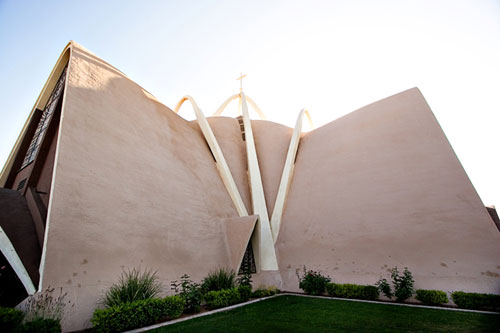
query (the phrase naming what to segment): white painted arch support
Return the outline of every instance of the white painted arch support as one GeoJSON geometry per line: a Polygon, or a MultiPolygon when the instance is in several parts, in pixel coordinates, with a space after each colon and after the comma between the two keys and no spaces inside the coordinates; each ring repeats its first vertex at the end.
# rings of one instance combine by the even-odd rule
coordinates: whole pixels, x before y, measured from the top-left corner
{"type": "MultiPolygon", "coordinates": [[[[231,96],[222,104],[212,116],[220,116],[222,113],[232,100],[234,100],[238,98],[240,98],[240,105],[241,103],[242,93],[238,93],[231,96]]],[[[267,120],[267,118],[265,115],[253,100],[249,97],[245,95],[246,100],[254,109],[262,120],[267,120]]]]}
{"type": "Polygon", "coordinates": [[[29,295],[34,294],[36,290],[34,285],[26,269],[14,248],[10,240],[2,228],[0,226],[0,249],[3,254],[13,269],[23,285],[29,295]]]}
{"type": "Polygon", "coordinates": [[[277,259],[272,236],[261,176],[253,135],[245,94],[241,92],[241,96],[243,120],[246,140],[248,171],[252,201],[253,214],[259,215],[259,220],[257,223],[257,233],[252,239],[253,250],[257,249],[255,256],[257,260],[256,265],[263,271],[274,271],[278,270],[277,259]]]}
{"type": "Polygon", "coordinates": [[[309,113],[306,109],[302,109],[299,114],[294,131],[291,138],[289,147],[277,195],[271,219],[271,227],[274,244],[278,237],[285,204],[287,196],[293,176],[295,160],[298,149],[304,116],[308,118],[309,123],[312,129],[312,120],[309,113]]]}
{"type": "Polygon", "coordinates": [[[178,102],[174,110],[175,113],[178,113],[180,108],[185,101],[189,101],[191,104],[195,113],[198,123],[208,145],[216,161],[217,169],[230,196],[235,206],[239,216],[248,216],[248,213],[233,178],[222,151],[210,126],[203,113],[191,96],[186,95],[178,102]]]}

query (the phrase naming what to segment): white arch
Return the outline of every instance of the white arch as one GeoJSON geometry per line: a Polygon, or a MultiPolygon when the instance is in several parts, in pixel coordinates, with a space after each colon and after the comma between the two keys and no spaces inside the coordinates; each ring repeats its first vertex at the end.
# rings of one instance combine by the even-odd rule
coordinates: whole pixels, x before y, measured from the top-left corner
{"type": "Polygon", "coordinates": [[[26,269],[16,251],[10,240],[2,228],[0,226],[0,250],[11,266],[22,283],[26,290],[29,295],[35,294],[36,289],[26,269]]]}
{"type": "MultiPolygon", "coordinates": [[[[240,100],[240,106],[241,104],[242,96],[241,94],[243,93],[239,93],[231,96],[227,99],[224,102],[217,110],[212,116],[220,116],[225,109],[231,101],[237,98],[241,99],[240,100]]],[[[262,120],[267,120],[267,118],[265,115],[253,100],[249,97],[245,95],[246,100],[254,109],[262,120]]]]}
{"type": "Polygon", "coordinates": [[[272,234],[274,243],[275,243],[278,237],[284,208],[286,199],[293,175],[295,160],[299,144],[304,115],[308,118],[309,124],[313,129],[312,120],[309,113],[306,109],[302,109],[299,114],[294,131],[292,135],[280,183],[270,223],[271,225],[272,234]]]}
{"type": "Polygon", "coordinates": [[[221,149],[205,116],[192,97],[188,95],[186,95],[178,102],[174,110],[175,113],[178,113],[180,108],[187,99],[190,102],[192,106],[198,121],[198,123],[208,145],[216,161],[217,168],[225,186],[240,216],[248,216],[248,213],[232,176],[221,149]]]}

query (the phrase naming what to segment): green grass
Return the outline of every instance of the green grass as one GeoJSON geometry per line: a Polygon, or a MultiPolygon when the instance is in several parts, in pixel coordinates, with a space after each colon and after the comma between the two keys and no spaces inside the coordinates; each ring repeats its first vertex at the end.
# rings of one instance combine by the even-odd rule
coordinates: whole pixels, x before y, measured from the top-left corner
{"type": "Polygon", "coordinates": [[[338,300],[319,299],[286,295],[255,303],[229,311],[215,314],[160,328],[153,332],[254,332],[336,332],[368,331],[373,332],[498,332],[500,325],[500,315],[439,310],[379,304],[363,303],[338,300]]]}

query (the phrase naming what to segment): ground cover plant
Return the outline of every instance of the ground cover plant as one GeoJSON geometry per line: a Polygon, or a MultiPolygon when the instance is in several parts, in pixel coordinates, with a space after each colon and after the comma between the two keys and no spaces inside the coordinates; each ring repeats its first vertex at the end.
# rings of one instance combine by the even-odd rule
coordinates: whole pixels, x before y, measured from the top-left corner
{"type": "Polygon", "coordinates": [[[155,333],[168,332],[300,332],[351,332],[355,331],[378,332],[497,332],[500,325],[500,315],[472,313],[456,311],[396,306],[389,304],[378,304],[326,299],[320,299],[286,295],[247,305],[233,310],[191,320],[173,325],[163,327],[154,331],[155,333]]]}
{"type": "Polygon", "coordinates": [[[156,273],[151,270],[142,271],[139,269],[133,268],[132,270],[128,269],[123,271],[118,282],[112,285],[104,294],[101,301],[105,307],[110,307],[126,303],[153,298],[159,295],[162,290],[162,285],[158,280],[156,273]]]}

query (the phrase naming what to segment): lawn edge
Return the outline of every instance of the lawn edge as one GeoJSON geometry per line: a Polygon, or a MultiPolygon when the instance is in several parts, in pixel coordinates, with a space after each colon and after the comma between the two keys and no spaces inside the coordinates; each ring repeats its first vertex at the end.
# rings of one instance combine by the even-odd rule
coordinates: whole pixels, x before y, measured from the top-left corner
{"type": "Polygon", "coordinates": [[[350,299],[326,296],[318,296],[286,292],[282,292],[282,293],[267,297],[256,299],[246,302],[233,305],[226,307],[205,312],[156,324],[124,332],[127,333],[134,333],[143,332],[158,328],[175,324],[193,319],[231,310],[251,304],[281,296],[292,296],[314,298],[332,300],[348,301],[353,302],[378,304],[420,308],[427,309],[432,309],[454,311],[475,313],[500,315],[499,312],[475,310],[456,308],[434,306],[430,306],[415,304],[410,304],[390,302],[373,301],[369,300],[350,299]]]}

